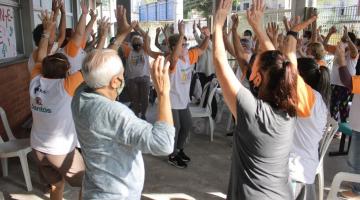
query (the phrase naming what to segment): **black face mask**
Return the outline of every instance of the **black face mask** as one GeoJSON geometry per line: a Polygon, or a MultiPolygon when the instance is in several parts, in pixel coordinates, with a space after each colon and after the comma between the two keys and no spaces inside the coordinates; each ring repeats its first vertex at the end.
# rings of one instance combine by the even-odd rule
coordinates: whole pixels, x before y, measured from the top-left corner
{"type": "Polygon", "coordinates": [[[135,51],[139,51],[141,49],[142,45],[140,44],[132,44],[132,46],[135,51]]]}

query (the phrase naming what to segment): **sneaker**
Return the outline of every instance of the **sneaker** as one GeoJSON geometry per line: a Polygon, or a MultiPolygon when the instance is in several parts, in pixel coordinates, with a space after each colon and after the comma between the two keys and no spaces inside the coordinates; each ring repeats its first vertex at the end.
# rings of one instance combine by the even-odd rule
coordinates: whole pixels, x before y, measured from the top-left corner
{"type": "Polygon", "coordinates": [[[186,162],[190,162],[191,160],[184,152],[183,150],[180,150],[177,155],[178,156],[182,159],[182,161],[186,162]]]}
{"type": "Polygon", "coordinates": [[[168,163],[178,168],[181,168],[182,169],[187,167],[187,164],[177,155],[173,156],[169,156],[168,163]]]}

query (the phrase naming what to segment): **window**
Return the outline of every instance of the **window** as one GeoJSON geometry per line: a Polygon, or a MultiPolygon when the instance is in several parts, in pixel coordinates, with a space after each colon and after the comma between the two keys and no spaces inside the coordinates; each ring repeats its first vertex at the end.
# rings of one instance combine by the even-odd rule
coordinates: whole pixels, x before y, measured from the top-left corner
{"type": "Polygon", "coordinates": [[[244,3],[243,6],[243,10],[249,10],[247,9],[251,6],[250,5],[249,3],[244,3]]]}
{"type": "Polygon", "coordinates": [[[6,62],[9,59],[15,58],[24,54],[24,48],[22,36],[21,23],[21,17],[19,9],[19,2],[14,0],[8,0],[6,1],[1,1],[0,6],[0,63],[6,62]]]}

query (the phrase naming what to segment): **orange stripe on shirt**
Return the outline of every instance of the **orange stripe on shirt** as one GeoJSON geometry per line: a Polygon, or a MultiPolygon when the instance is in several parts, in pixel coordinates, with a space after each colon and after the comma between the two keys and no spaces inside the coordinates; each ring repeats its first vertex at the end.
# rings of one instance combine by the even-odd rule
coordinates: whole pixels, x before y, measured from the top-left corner
{"type": "Polygon", "coordinates": [[[74,96],[75,91],[80,84],[84,81],[82,74],[79,70],[78,72],[72,74],[66,78],[65,77],[64,84],[64,88],[66,91],[70,96],[74,96]]]}
{"type": "Polygon", "coordinates": [[[75,57],[78,53],[81,47],[77,46],[75,42],[71,39],[64,48],[64,52],[69,56],[71,57],[75,57]]]}
{"type": "Polygon", "coordinates": [[[31,80],[37,76],[41,74],[42,70],[42,64],[40,63],[36,63],[34,67],[31,72],[31,80]]]}
{"type": "Polygon", "coordinates": [[[310,117],[311,115],[312,110],[315,103],[316,98],[314,93],[311,87],[304,82],[303,78],[298,75],[297,82],[297,89],[298,101],[297,112],[297,116],[305,118],[306,117],[310,117]]]}
{"type": "Polygon", "coordinates": [[[352,79],[352,86],[353,84],[352,89],[352,93],[356,94],[360,94],[360,76],[353,76],[352,79]]]}

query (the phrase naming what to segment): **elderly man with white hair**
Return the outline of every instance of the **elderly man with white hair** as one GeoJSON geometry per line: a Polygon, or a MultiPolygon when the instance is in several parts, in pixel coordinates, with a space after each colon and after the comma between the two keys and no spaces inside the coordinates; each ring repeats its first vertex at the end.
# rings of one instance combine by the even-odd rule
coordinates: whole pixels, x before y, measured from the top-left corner
{"type": "MultiPolygon", "coordinates": [[[[111,49],[91,51],[83,62],[82,71],[86,84],[82,84],[77,90],[72,102],[72,111],[76,129],[81,146],[86,167],[83,183],[83,199],[128,199],[135,200],[140,198],[144,182],[144,166],[142,153],[149,153],[155,155],[169,155],[173,149],[175,132],[170,103],[170,84],[168,72],[169,64],[164,67],[164,57],[158,57],[154,63],[151,70],[154,85],[158,95],[158,121],[153,125],[139,118],[127,107],[119,102],[115,101],[116,97],[120,94],[124,87],[123,65],[116,51],[111,49]]],[[[126,34],[120,34],[110,47],[116,49],[126,34]]],[[[132,30],[129,25],[126,30],[132,30]]]]}

